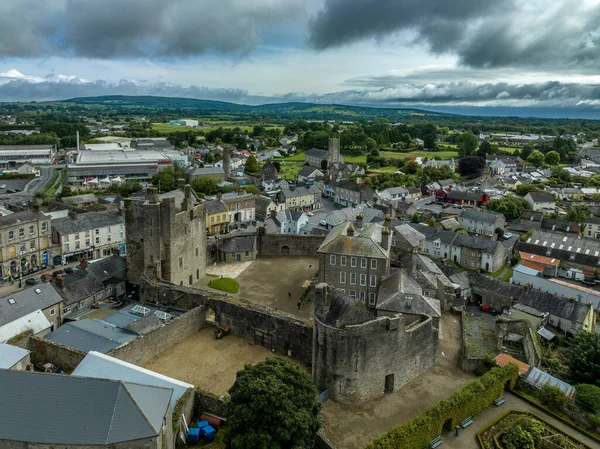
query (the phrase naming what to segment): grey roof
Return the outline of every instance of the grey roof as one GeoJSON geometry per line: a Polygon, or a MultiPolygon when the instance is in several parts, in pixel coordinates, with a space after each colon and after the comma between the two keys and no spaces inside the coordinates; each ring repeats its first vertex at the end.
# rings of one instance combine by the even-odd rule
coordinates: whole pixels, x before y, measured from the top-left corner
{"type": "Polygon", "coordinates": [[[187,173],[191,176],[195,177],[199,176],[220,175],[224,175],[225,173],[223,167],[205,167],[201,168],[198,167],[194,168],[188,169],[187,173]]]}
{"type": "Polygon", "coordinates": [[[90,261],[87,267],[87,271],[99,280],[104,283],[112,280],[117,281],[126,280],[126,261],[121,256],[113,255],[108,257],[94,261],[90,261]]]}
{"type": "Polygon", "coordinates": [[[300,196],[313,195],[315,194],[308,188],[304,187],[296,187],[294,190],[290,189],[285,189],[281,190],[280,194],[285,198],[291,198],[300,196]]]}
{"type": "Polygon", "coordinates": [[[140,384],[157,387],[173,389],[173,395],[171,403],[173,410],[178,399],[189,389],[195,386],[190,384],[120,360],[95,351],[90,351],[86,356],[72,373],[73,376],[99,378],[140,384]]]}
{"type": "MultiPolygon", "coordinates": [[[[309,166],[303,166],[299,173],[299,176],[307,177],[316,172],[318,172],[322,177],[323,173],[321,171],[316,168],[309,166]]],[[[319,174],[315,174],[316,177],[319,174]]]]}
{"type": "Polygon", "coordinates": [[[38,213],[34,213],[30,211],[24,211],[13,213],[8,215],[0,216],[0,227],[4,227],[14,225],[21,223],[34,221],[40,219],[47,218],[38,213]]]}
{"type": "Polygon", "coordinates": [[[339,328],[345,325],[357,325],[362,324],[375,318],[374,314],[359,300],[346,295],[336,289],[332,289],[330,306],[318,318],[328,325],[339,328]]]}
{"type": "Polygon", "coordinates": [[[476,193],[464,191],[453,190],[448,196],[449,199],[457,200],[472,201],[480,201],[483,195],[482,193],[476,193]]]}
{"type": "Polygon", "coordinates": [[[593,267],[600,266],[600,240],[580,237],[576,234],[567,234],[550,232],[538,230],[534,230],[531,236],[524,242],[517,243],[517,250],[559,259],[565,264],[572,262],[593,267]]]}
{"type": "Polygon", "coordinates": [[[231,253],[247,251],[254,251],[255,247],[255,240],[254,236],[243,236],[241,237],[235,237],[229,240],[225,243],[219,247],[219,250],[224,252],[231,253]]]}
{"type": "Polygon", "coordinates": [[[336,185],[336,190],[339,189],[354,191],[359,192],[367,187],[362,184],[360,184],[355,182],[347,181],[339,181],[336,185]]]}
{"type": "Polygon", "coordinates": [[[9,369],[20,361],[28,355],[30,354],[30,351],[18,347],[3,343],[0,343],[0,369],[9,369]]]}
{"type": "Polygon", "coordinates": [[[110,380],[61,375],[28,372],[0,371],[0,395],[4,403],[0,410],[0,440],[21,441],[40,444],[89,445],[106,445],[155,437],[159,434],[174,391],[169,389],[110,380]]]}
{"type": "Polygon", "coordinates": [[[420,232],[414,228],[407,224],[403,224],[393,228],[395,229],[397,238],[400,236],[408,243],[414,247],[419,247],[422,241],[425,240],[425,235],[420,232]]]}
{"type": "Polygon", "coordinates": [[[363,227],[355,230],[354,236],[348,236],[347,233],[350,222],[345,222],[333,228],[329,233],[316,252],[321,253],[351,255],[380,258],[388,258],[389,252],[381,246],[382,234],[383,226],[373,223],[368,223],[363,225],[363,227]]]}
{"type": "Polygon", "coordinates": [[[471,286],[468,273],[466,272],[460,272],[449,277],[450,281],[460,286],[462,290],[467,290],[471,288],[471,286]]]}
{"type": "Polygon", "coordinates": [[[142,335],[149,332],[162,326],[163,323],[161,321],[153,312],[137,320],[131,322],[122,328],[128,331],[133,332],[139,335],[142,335]]]}
{"type": "Polygon", "coordinates": [[[78,205],[90,203],[98,203],[98,198],[93,194],[83,194],[79,195],[64,197],[60,200],[64,203],[78,205]]]}
{"type": "Polygon", "coordinates": [[[106,321],[90,319],[82,319],[84,320],[66,323],[43,338],[86,352],[92,351],[107,352],[122,345],[127,342],[135,338],[136,334],[122,329],[106,321]]]}
{"type": "Polygon", "coordinates": [[[567,300],[552,294],[547,294],[543,295],[522,295],[519,299],[519,304],[533,308],[541,312],[548,312],[553,315],[572,321],[579,323],[583,323],[590,310],[591,306],[581,302],[567,300]]]}
{"type": "Polygon", "coordinates": [[[530,196],[530,197],[534,202],[539,203],[553,203],[556,201],[554,195],[548,192],[544,192],[541,191],[537,192],[530,192],[525,196],[530,196]]]}
{"type": "Polygon", "coordinates": [[[63,301],[63,299],[54,289],[50,284],[42,283],[26,289],[4,296],[0,298],[0,326],[6,324],[40,309],[45,309],[63,301]],[[11,304],[12,300],[15,303],[11,304]]]}
{"type": "Polygon", "coordinates": [[[105,287],[103,283],[93,275],[84,270],[78,270],[71,274],[67,274],[63,276],[64,282],[64,288],[61,289],[55,281],[53,284],[55,289],[64,300],[64,305],[68,306],[93,296],[103,291],[105,287]]]}
{"type": "Polygon", "coordinates": [[[310,156],[317,157],[323,159],[327,159],[329,154],[327,150],[317,149],[318,148],[313,148],[305,152],[305,156],[310,156]]]}
{"type": "Polygon", "coordinates": [[[417,281],[403,269],[399,269],[394,272],[387,278],[382,281],[377,300],[377,309],[389,312],[412,314],[423,314],[435,317],[441,317],[441,311],[440,304],[437,299],[428,297],[423,295],[423,290],[417,281]],[[411,298],[410,305],[406,302],[408,298],[411,298]]]}
{"type": "Polygon", "coordinates": [[[484,211],[473,209],[463,209],[459,216],[459,220],[461,218],[475,221],[493,224],[500,218],[503,218],[502,214],[484,211]]]}
{"type": "Polygon", "coordinates": [[[210,215],[218,213],[223,213],[228,211],[227,207],[221,200],[217,199],[215,200],[210,200],[205,202],[206,214],[210,215]]]}
{"type": "Polygon", "coordinates": [[[479,249],[489,254],[493,254],[499,246],[502,247],[500,242],[462,234],[447,230],[441,230],[437,231],[433,228],[418,224],[411,223],[410,226],[425,235],[427,241],[433,241],[440,240],[441,244],[458,247],[465,246],[470,248],[479,249]]]}
{"type": "Polygon", "coordinates": [[[108,226],[116,225],[125,223],[124,218],[118,210],[109,210],[101,212],[94,212],[79,214],[75,217],[69,217],[58,219],[52,221],[52,228],[58,231],[60,235],[67,235],[79,232],[101,228],[108,226]]]}

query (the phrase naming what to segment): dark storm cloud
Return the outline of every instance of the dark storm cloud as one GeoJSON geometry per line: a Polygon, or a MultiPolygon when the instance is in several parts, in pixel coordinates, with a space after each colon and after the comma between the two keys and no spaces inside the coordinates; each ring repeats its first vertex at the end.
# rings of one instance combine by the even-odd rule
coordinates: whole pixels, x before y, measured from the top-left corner
{"type": "Polygon", "coordinates": [[[0,56],[11,57],[26,57],[56,55],[99,58],[142,57],[181,57],[199,55],[210,49],[225,53],[243,54],[254,48],[260,41],[262,32],[267,28],[276,26],[297,14],[302,4],[301,0],[137,0],[3,0],[0,4],[0,27],[4,37],[0,41],[0,56]]]}
{"type": "Polygon", "coordinates": [[[308,94],[295,92],[271,96],[252,94],[242,89],[219,89],[200,86],[183,86],[172,83],[122,80],[118,82],[97,81],[89,82],[74,78],[50,76],[44,79],[28,79],[0,74],[0,101],[55,100],[83,96],[120,95],[147,95],[204,99],[226,101],[245,104],[260,104],[276,102],[299,101],[322,103],[355,104],[387,106],[420,104],[425,105],[445,105],[532,106],[571,107],[582,105],[590,107],[600,106],[600,85],[551,82],[524,84],[456,82],[434,82],[426,84],[398,83],[393,85],[389,82],[385,87],[381,87],[381,83],[378,79],[369,86],[365,80],[361,88],[323,94],[308,94]]]}
{"type": "Polygon", "coordinates": [[[554,2],[506,0],[325,0],[324,8],[310,22],[310,41],[314,48],[321,49],[339,46],[369,38],[380,40],[403,31],[406,38],[405,44],[424,44],[433,54],[456,54],[462,64],[472,67],[500,67],[519,66],[560,68],[578,66],[583,68],[600,66],[600,4],[591,5],[581,0],[562,0],[554,2]]]}

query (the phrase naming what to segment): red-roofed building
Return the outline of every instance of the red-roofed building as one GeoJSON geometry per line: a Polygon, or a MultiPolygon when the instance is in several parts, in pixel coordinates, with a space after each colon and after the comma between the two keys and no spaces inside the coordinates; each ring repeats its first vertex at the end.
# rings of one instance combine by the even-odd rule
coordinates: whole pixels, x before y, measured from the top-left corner
{"type": "Polygon", "coordinates": [[[524,265],[535,269],[540,266],[542,269],[537,271],[542,271],[544,276],[553,277],[557,277],[557,271],[561,260],[555,258],[547,257],[521,251],[519,252],[520,258],[520,262],[524,265]],[[522,262],[528,262],[528,264],[522,262]]]}
{"type": "Polygon", "coordinates": [[[494,360],[498,366],[503,366],[509,363],[515,363],[519,368],[519,375],[523,375],[527,373],[531,366],[505,353],[502,353],[494,358],[494,360]]]}

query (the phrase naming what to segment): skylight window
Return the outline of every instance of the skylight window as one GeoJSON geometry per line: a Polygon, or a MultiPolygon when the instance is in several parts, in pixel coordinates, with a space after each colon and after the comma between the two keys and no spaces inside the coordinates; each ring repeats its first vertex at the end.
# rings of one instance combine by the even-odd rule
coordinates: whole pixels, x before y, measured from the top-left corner
{"type": "Polygon", "coordinates": [[[10,298],[9,300],[8,298],[8,302],[10,305],[14,305],[16,303],[14,299],[10,298]]]}
{"type": "Polygon", "coordinates": [[[40,294],[41,293],[41,289],[37,288],[34,290],[36,294],[40,294]]]}

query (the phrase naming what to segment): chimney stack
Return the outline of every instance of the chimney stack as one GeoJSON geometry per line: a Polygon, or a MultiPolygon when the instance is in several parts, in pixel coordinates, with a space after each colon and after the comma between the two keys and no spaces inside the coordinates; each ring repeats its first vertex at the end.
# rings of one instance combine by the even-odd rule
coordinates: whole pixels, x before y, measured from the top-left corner
{"type": "Polygon", "coordinates": [[[152,203],[154,203],[158,202],[158,190],[155,186],[151,186],[147,188],[146,196],[147,200],[152,203]]]}
{"type": "Polygon", "coordinates": [[[406,296],[405,298],[406,304],[406,308],[408,308],[408,309],[412,308],[412,296],[406,296]]]}
{"type": "Polygon", "coordinates": [[[65,286],[64,279],[61,275],[57,275],[55,278],[55,282],[58,287],[60,290],[64,290],[65,286]]]}
{"type": "Polygon", "coordinates": [[[359,213],[356,217],[356,227],[357,229],[361,229],[363,225],[363,218],[364,218],[362,213],[359,213]]]}
{"type": "Polygon", "coordinates": [[[353,225],[352,224],[348,224],[350,225],[347,228],[347,236],[349,237],[353,237],[355,232],[355,229],[353,225]]]}
{"type": "Polygon", "coordinates": [[[184,189],[184,188],[186,184],[185,179],[181,178],[178,178],[177,181],[177,187],[180,189],[184,189]]]}
{"type": "Polygon", "coordinates": [[[80,261],[80,270],[85,271],[86,271],[88,264],[88,262],[86,258],[81,258],[80,261]]]}
{"type": "Polygon", "coordinates": [[[391,228],[391,221],[392,219],[390,214],[386,214],[384,220],[384,227],[389,228],[387,229],[391,228]]]}
{"type": "Polygon", "coordinates": [[[77,129],[76,134],[76,150],[79,151],[80,147],[79,131],[77,129]]]}
{"type": "Polygon", "coordinates": [[[388,227],[384,227],[382,231],[382,240],[381,244],[382,246],[385,250],[389,250],[390,248],[390,231],[388,227]]]}

